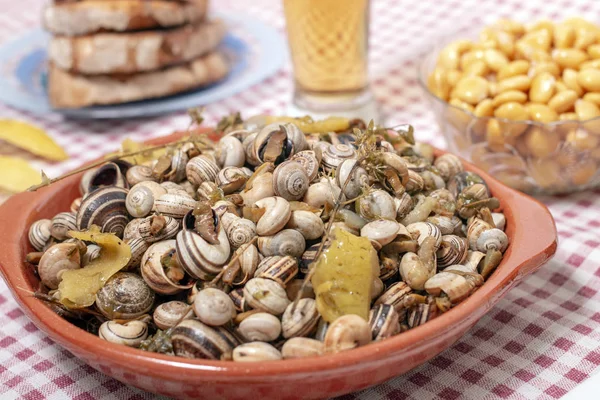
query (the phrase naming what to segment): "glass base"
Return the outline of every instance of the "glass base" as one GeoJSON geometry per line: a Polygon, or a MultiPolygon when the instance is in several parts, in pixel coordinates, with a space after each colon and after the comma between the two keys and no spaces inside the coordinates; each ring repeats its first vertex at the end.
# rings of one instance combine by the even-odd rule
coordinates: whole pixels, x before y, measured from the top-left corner
{"type": "Polygon", "coordinates": [[[351,118],[359,118],[363,120],[367,123],[372,119],[377,123],[381,122],[378,106],[369,89],[366,89],[362,92],[349,94],[311,94],[296,90],[293,100],[287,107],[286,111],[286,115],[293,117],[300,117],[308,115],[315,119],[323,119],[332,116],[351,118]]]}

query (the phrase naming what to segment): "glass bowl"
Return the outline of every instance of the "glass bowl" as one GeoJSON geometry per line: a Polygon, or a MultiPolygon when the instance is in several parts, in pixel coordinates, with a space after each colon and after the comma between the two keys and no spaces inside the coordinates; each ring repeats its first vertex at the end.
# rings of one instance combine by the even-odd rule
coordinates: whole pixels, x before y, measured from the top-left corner
{"type": "MultiPolygon", "coordinates": [[[[516,121],[493,117],[477,117],[471,112],[455,106],[433,94],[427,86],[428,77],[435,68],[439,52],[449,43],[458,39],[453,38],[439,44],[426,54],[419,66],[419,81],[430,103],[441,131],[445,137],[450,151],[470,161],[497,179],[511,187],[530,194],[558,194],[584,190],[600,186],[600,117],[584,121],[559,121],[545,124],[533,121],[516,121]]],[[[460,38],[472,38],[472,35],[466,34],[460,38]]]]}

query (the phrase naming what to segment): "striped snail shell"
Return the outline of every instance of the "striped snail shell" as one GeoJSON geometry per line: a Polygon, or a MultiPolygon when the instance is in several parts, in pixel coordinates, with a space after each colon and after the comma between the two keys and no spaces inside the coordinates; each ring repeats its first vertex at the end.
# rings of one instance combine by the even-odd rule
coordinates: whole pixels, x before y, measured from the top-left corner
{"type": "Polygon", "coordinates": [[[186,179],[186,167],[189,160],[187,153],[180,149],[175,151],[171,159],[171,168],[169,172],[166,176],[168,180],[173,182],[178,183],[186,179]]]}
{"type": "Polygon", "coordinates": [[[194,230],[195,218],[191,211],[184,216],[182,223],[184,229],[177,234],[176,245],[178,259],[185,271],[193,278],[207,280],[218,274],[229,258],[230,254],[230,246],[225,229],[219,229],[218,236],[219,244],[210,244],[206,241],[194,230]]]}
{"type": "Polygon", "coordinates": [[[452,154],[447,153],[443,155],[436,158],[433,164],[438,170],[442,178],[447,181],[453,177],[457,174],[463,171],[463,165],[459,158],[452,154]]]}
{"type": "Polygon", "coordinates": [[[81,197],[77,197],[79,198],[74,199],[70,206],[70,211],[76,214],[78,211],[81,205],[83,198],[81,197]]]}
{"type": "Polygon", "coordinates": [[[123,171],[127,171],[130,165],[123,161],[117,162],[109,162],[96,169],[94,173],[90,178],[87,190],[87,193],[91,193],[101,188],[114,186],[122,188],[128,188],[129,186],[123,171]]]}
{"type": "Polygon", "coordinates": [[[233,289],[229,294],[229,295],[233,302],[235,307],[236,311],[241,313],[244,312],[248,311],[252,308],[246,303],[244,296],[244,292],[243,288],[233,289]]]}
{"type": "Polygon", "coordinates": [[[315,330],[320,317],[319,313],[316,306],[316,300],[309,298],[304,298],[299,300],[295,306],[292,302],[286,309],[282,316],[281,324],[284,338],[307,336],[311,335],[315,330]]]}
{"type": "Polygon", "coordinates": [[[154,202],[155,207],[157,212],[163,215],[175,218],[180,219],[196,206],[197,201],[185,194],[181,193],[167,193],[157,198],[154,202]]]}
{"type": "Polygon", "coordinates": [[[148,327],[146,322],[136,320],[132,320],[120,325],[117,321],[107,321],[102,324],[99,329],[98,334],[99,337],[109,342],[138,348],[141,345],[142,341],[146,339],[148,335],[148,327]]]}
{"type": "Polygon", "coordinates": [[[51,220],[47,219],[43,219],[36,221],[31,225],[28,233],[28,237],[29,241],[33,248],[37,251],[42,251],[46,244],[49,240],[51,236],[50,230],[52,224],[51,220]]]}
{"type": "Polygon", "coordinates": [[[336,353],[368,344],[372,339],[371,330],[367,321],[357,315],[351,314],[347,314],[339,317],[331,323],[325,335],[324,342],[324,353],[336,353]]]}
{"type": "Polygon", "coordinates": [[[497,250],[501,252],[505,251],[508,245],[508,237],[502,230],[495,228],[483,231],[477,240],[477,250],[482,252],[486,252],[489,250],[497,250]]]}
{"type": "Polygon", "coordinates": [[[127,181],[130,186],[133,186],[141,182],[148,181],[154,181],[156,180],[152,172],[152,168],[148,166],[142,165],[135,165],[127,170],[126,177],[127,181]]]}
{"type": "Polygon", "coordinates": [[[93,225],[101,226],[102,232],[113,233],[122,239],[125,228],[129,221],[126,205],[127,190],[119,187],[106,187],[99,189],[85,197],[77,214],[76,220],[78,229],[82,230],[88,229],[93,225]]]}
{"type": "MultiPolygon", "coordinates": [[[[100,255],[102,248],[99,246],[94,244],[90,244],[86,246],[86,251],[84,255],[82,256],[81,265],[84,266],[88,265],[90,262],[98,258],[100,255]]],[[[132,248],[132,259],[133,257],[133,253],[134,251],[132,246],[132,248]]]]}
{"type": "Polygon", "coordinates": [[[479,250],[477,244],[480,237],[482,233],[493,228],[490,224],[479,218],[474,218],[470,220],[467,229],[467,237],[469,244],[469,250],[479,250]]]}
{"type": "Polygon", "coordinates": [[[54,216],[51,222],[50,230],[51,236],[58,240],[64,240],[69,238],[68,231],[75,231],[79,230],[78,228],[77,217],[75,213],[71,212],[62,212],[54,216]]]}
{"type": "Polygon", "coordinates": [[[309,186],[309,178],[304,167],[298,163],[293,161],[285,161],[276,167],[273,173],[273,187],[275,195],[283,198],[289,201],[300,200],[306,192],[309,186]]]}
{"type": "Polygon", "coordinates": [[[392,305],[386,304],[381,304],[371,308],[369,315],[369,325],[371,330],[373,342],[385,339],[399,333],[400,326],[399,321],[399,315],[392,305]]]}
{"type": "Polygon", "coordinates": [[[138,267],[141,261],[144,254],[147,250],[150,245],[147,241],[141,238],[136,238],[129,240],[124,241],[129,245],[131,252],[131,257],[128,263],[125,268],[130,270],[138,267]]]}
{"type": "Polygon", "coordinates": [[[321,160],[320,154],[312,150],[307,150],[296,153],[292,156],[290,160],[291,161],[298,163],[304,168],[310,182],[311,182],[317,177],[321,160]]]}
{"type": "Polygon", "coordinates": [[[413,291],[405,282],[400,281],[388,287],[386,291],[375,301],[374,306],[385,304],[393,306],[396,311],[400,313],[403,308],[403,299],[413,291]]]}
{"type": "Polygon", "coordinates": [[[216,182],[225,195],[230,194],[235,192],[242,188],[245,184],[248,179],[247,175],[241,168],[237,167],[230,166],[222,169],[219,172],[216,179],[216,182]]]}
{"type": "Polygon", "coordinates": [[[250,242],[257,234],[256,231],[256,225],[251,221],[247,219],[238,217],[237,215],[226,211],[221,217],[222,226],[226,233],[230,243],[233,248],[238,248],[243,245],[250,242]]]}
{"type": "Polygon", "coordinates": [[[260,130],[253,142],[253,147],[254,156],[260,163],[265,162],[272,162],[278,164],[288,159],[297,152],[305,150],[307,146],[306,140],[304,134],[296,125],[288,123],[274,123],[266,126],[260,130]]]}
{"type": "Polygon", "coordinates": [[[310,264],[314,262],[316,255],[321,244],[317,243],[312,245],[304,251],[300,258],[299,267],[300,272],[304,274],[308,273],[310,264]]]}
{"type": "Polygon", "coordinates": [[[342,189],[346,197],[350,199],[355,198],[360,195],[361,192],[364,187],[368,187],[369,179],[366,170],[359,166],[355,167],[355,163],[359,162],[355,159],[345,159],[337,166],[336,171],[336,177],[335,177],[337,185],[342,189]]]}
{"type": "Polygon", "coordinates": [[[432,319],[436,317],[438,313],[438,308],[434,302],[430,303],[419,303],[414,307],[408,310],[406,320],[407,324],[411,329],[417,326],[419,326],[432,319]]]}
{"type": "Polygon", "coordinates": [[[143,255],[140,265],[141,276],[149,287],[157,293],[167,295],[172,295],[192,287],[194,283],[181,269],[177,263],[176,252],[175,248],[176,246],[175,240],[165,240],[160,242],[152,244],[143,255]]]}
{"type": "Polygon", "coordinates": [[[467,257],[468,245],[467,239],[454,235],[444,235],[439,248],[437,251],[437,263],[438,267],[444,267],[455,264],[462,264],[467,257]]]}
{"type": "Polygon", "coordinates": [[[287,283],[297,275],[298,271],[298,265],[296,259],[289,256],[276,256],[272,257],[267,257],[260,262],[255,274],[256,277],[270,279],[275,281],[285,288],[287,283]]]}
{"type": "Polygon", "coordinates": [[[187,178],[192,184],[197,186],[206,181],[210,181],[215,182],[220,168],[214,163],[212,159],[205,155],[200,155],[190,159],[186,166],[186,172],[187,178]]]}
{"type": "Polygon", "coordinates": [[[174,238],[179,231],[180,225],[178,220],[171,217],[159,215],[151,215],[151,216],[144,218],[140,223],[138,228],[139,230],[140,237],[147,242],[151,243],[174,238]]]}
{"type": "Polygon", "coordinates": [[[156,326],[160,329],[165,330],[175,326],[185,315],[189,313],[189,317],[192,318],[192,313],[190,307],[185,303],[181,301],[168,301],[157,306],[153,314],[153,320],[156,326]]]}
{"type": "Polygon", "coordinates": [[[442,235],[449,235],[453,234],[458,231],[462,226],[462,221],[459,219],[441,215],[433,215],[435,216],[428,217],[425,222],[429,222],[435,225],[439,228],[442,235]]]}
{"type": "Polygon", "coordinates": [[[135,218],[130,221],[129,221],[124,230],[123,236],[123,240],[126,241],[131,240],[137,238],[141,238],[140,232],[139,231],[139,227],[141,223],[144,219],[142,218],[135,218]]]}
{"type": "Polygon", "coordinates": [[[420,246],[427,237],[432,237],[436,239],[435,245],[438,249],[442,240],[442,235],[440,229],[435,225],[431,223],[427,222],[416,222],[418,223],[413,223],[406,226],[407,230],[415,237],[420,246]]]}
{"type": "Polygon", "coordinates": [[[341,144],[333,145],[335,144],[331,144],[326,147],[322,154],[322,160],[321,165],[324,171],[327,172],[334,170],[346,159],[352,159],[356,157],[356,151],[352,146],[341,144]]]}
{"type": "Polygon", "coordinates": [[[214,198],[222,195],[221,190],[216,182],[206,181],[200,184],[197,190],[197,197],[199,201],[210,201],[214,198]]]}
{"type": "Polygon", "coordinates": [[[152,308],[155,298],[155,293],[144,281],[138,274],[123,272],[118,272],[109,279],[96,295],[96,305],[99,311],[106,317],[110,319],[133,319],[147,313],[152,308]]]}
{"type": "Polygon", "coordinates": [[[79,186],[79,190],[81,195],[84,196],[88,193],[90,181],[95,174],[98,168],[93,168],[84,172],[80,181],[79,186]]]}
{"type": "Polygon", "coordinates": [[[195,319],[189,319],[181,322],[173,329],[171,336],[174,352],[176,356],[192,359],[210,359],[214,360],[231,359],[233,350],[240,342],[233,334],[223,327],[210,327],[195,319]]]}
{"type": "Polygon", "coordinates": [[[425,290],[430,294],[434,296],[439,296],[443,291],[454,305],[469,296],[474,287],[466,278],[461,275],[451,272],[444,272],[444,271],[436,274],[427,280],[424,286],[425,290]]]}
{"type": "Polygon", "coordinates": [[[244,150],[246,162],[253,166],[258,166],[262,163],[256,156],[254,149],[254,142],[259,132],[255,132],[245,137],[242,142],[242,146],[244,150]]]}
{"type": "Polygon", "coordinates": [[[57,289],[59,285],[63,271],[77,269],[81,268],[81,255],[76,243],[59,243],[53,245],[46,250],[42,256],[38,264],[37,269],[40,279],[44,285],[51,289],[57,289]]]}
{"type": "Polygon", "coordinates": [[[424,179],[420,174],[412,170],[408,170],[408,180],[405,188],[408,193],[417,193],[423,190],[425,183],[424,179]]]}
{"type": "Polygon", "coordinates": [[[148,215],[151,211],[154,206],[154,194],[148,187],[135,185],[128,193],[126,199],[126,206],[127,210],[132,217],[137,218],[144,217],[148,215]]]}
{"type": "Polygon", "coordinates": [[[482,184],[486,187],[488,196],[490,195],[489,189],[486,183],[481,176],[475,173],[467,171],[463,171],[455,175],[448,180],[447,188],[452,194],[456,198],[467,187],[476,184],[482,184]]]}

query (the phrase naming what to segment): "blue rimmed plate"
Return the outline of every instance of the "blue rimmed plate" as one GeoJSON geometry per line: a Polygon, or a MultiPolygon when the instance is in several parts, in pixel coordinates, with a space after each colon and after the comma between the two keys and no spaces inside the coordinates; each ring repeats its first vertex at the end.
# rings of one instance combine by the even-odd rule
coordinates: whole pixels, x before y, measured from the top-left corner
{"type": "Polygon", "coordinates": [[[208,104],[235,94],[265,79],[275,73],[283,64],[287,50],[283,38],[274,28],[257,21],[240,16],[218,15],[230,29],[221,46],[231,63],[231,70],[225,80],[215,84],[172,96],[155,99],[108,106],[98,106],[75,109],[53,109],[49,103],[46,92],[46,75],[47,55],[46,51],[49,35],[41,29],[33,30],[0,47],[0,101],[12,107],[37,114],[56,112],[69,117],[78,118],[109,119],[139,117],[158,115],[208,104]]]}

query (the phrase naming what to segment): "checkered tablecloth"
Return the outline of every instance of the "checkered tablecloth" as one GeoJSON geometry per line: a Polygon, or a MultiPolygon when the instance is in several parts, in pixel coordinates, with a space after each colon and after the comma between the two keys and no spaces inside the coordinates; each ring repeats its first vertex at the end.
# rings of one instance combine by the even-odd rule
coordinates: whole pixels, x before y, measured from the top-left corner
{"type": "MultiPolygon", "coordinates": [[[[553,260],[514,289],[465,336],[451,348],[423,366],[377,387],[346,396],[350,399],[420,399],[559,398],[600,369],[600,190],[561,197],[544,198],[556,219],[560,240],[559,250],[553,260]]],[[[513,17],[523,20],[545,17],[556,19],[577,15],[596,20],[600,14],[600,1],[511,0],[420,0],[372,0],[370,69],[374,91],[388,124],[411,122],[415,127],[419,138],[441,147],[445,146],[416,80],[416,66],[421,54],[438,39],[463,27],[485,23],[499,17],[513,17]]],[[[51,341],[28,320],[12,298],[4,283],[0,281],[0,398],[53,399],[150,399],[153,395],[126,386],[89,367],[51,341]]],[[[63,120],[58,114],[41,118],[0,105],[0,116],[26,120],[44,127],[71,155],[70,161],[50,166],[38,160],[33,161],[53,176],[117,148],[123,138],[145,139],[187,127],[188,119],[184,112],[164,117],[112,122],[63,120]]],[[[208,106],[205,113],[210,124],[234,110],[243,110],[244,115],[282,112],[291,94],[290,65],[272,77],[233,97],[208,106]]],[[[0,44],[38,25],[42,0],[0,0],[0,44]]],[[[212,0],[212,9],[245,15],[275,26],[283,33],[284,25],[280,0],[212,0]]],[[[16,149],[3,148],[3,152],[12,152],[16,149]]]]}

